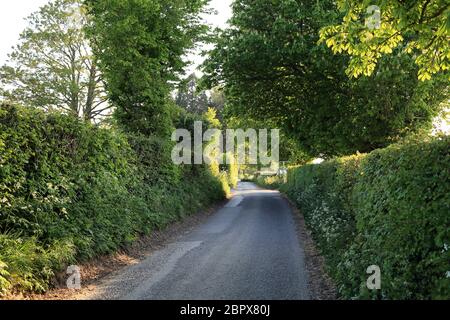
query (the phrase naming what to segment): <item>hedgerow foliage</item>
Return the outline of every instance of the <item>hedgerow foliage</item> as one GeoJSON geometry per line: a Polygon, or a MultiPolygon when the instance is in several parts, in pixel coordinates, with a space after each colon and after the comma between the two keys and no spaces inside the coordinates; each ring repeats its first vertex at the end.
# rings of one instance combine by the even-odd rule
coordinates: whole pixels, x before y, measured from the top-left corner
{"type": "Polygon", "coordinates": [[[97,127],[80,121],[75,118],[57,113],[44,113],[35,109],[6,105],[1,105],[0,110],[0,294],[13,290],[46,291],[55,271],[61,270],[64,266],[96,256],[113,252],[136,239],[198,210],[202,207],[224,197],[221,181],[210,173],[209,167],[174,167],[170,158],[170,143],[157,138],[140,135],[126,135],[114,129],[97,127]]]}
{"type": "Polygon", "coordinates": [[[283,176],[277,176],[260,176],[255,179],[254,180],[255,183],[263,188],[272,189],[278,189],[284,184],[285,180],[283,176]]]}
{"type": "Polygon", "coordinates": [[[288,182],[283,188],[301,209],[326,260],[329,271],[338,286],[341,296],[346,298],[395,299],[450,299],[449,263],[450,259],[450,192],[449,187],[450,169],[450,136],[425,142],[410,141],[373,152],[369,154],[336,159],[317,165],[307,165],[290,171],[288,182]],[[381,269],[381,291],[368,291],[366,284],[367,278],[366,269],[372,265],[378,265],[381,269]]]}

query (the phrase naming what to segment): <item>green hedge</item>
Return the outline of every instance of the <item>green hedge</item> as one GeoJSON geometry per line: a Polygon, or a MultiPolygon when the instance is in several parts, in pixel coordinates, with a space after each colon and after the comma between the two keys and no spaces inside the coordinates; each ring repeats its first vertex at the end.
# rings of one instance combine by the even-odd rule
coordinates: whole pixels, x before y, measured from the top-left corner
{"type": "Polygon", "coordinates": [[[212,175],[208,167],[196,166],[175,167],[170,160],[171,143],[154,137],[127,136],[111,128],[102,128],[81,122],[74,118],[56,113],[45,113],[34,109],[5,105],[1,105],[0,110],[0,295],[15,290],[46,291],[55,272],[70,264],[112,252],[144,235],[198,210],[204,206],[223,198],[224,194],[220,180],[212,175]]]}
{"type": "Polygon", "coordinates": [[[277,176],[259,176],[253,180],[254,183],[263,188],[276,190],[274,189],[279,189],[284,183],[285,178],[282,176],[275,175],[277,176]]]}
{"type": "Polygon", "coordinates": [[[376,299],[450,299],[450,293],[450,163],[450,137],[441,137],[426,142],[410,141],[373,152],[369,154],[337,159],[317,165],[308,165],[290,170],[287,184],[282,188],[300,208],[327,262],[328,271],[334,279],[343,298],[376,299]],[[382,289],[377,291],[369,291],[366,286],[367,277],[366,270],[370,265],[378,265],[381,269],[382,289]]]}

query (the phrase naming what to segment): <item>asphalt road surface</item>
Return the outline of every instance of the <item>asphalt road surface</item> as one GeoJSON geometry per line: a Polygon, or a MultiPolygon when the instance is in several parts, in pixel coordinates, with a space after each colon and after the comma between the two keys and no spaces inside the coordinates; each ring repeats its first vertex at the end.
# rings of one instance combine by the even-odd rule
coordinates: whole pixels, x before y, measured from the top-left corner
{"type": "Polygon", "coordinates": [[[297,236],[295,224],[289,205],[276,191],[263,190],[250,183],[241,183],[233,196],[227,205],[209,217],[207,221],[189,233],[155,253],[139,264],[126,268],[100,285],[90,299],[139,300],[155,299],[206,300],[288,300],[309,299],[309,295],[304,260],[304,253],[297,236]]]}

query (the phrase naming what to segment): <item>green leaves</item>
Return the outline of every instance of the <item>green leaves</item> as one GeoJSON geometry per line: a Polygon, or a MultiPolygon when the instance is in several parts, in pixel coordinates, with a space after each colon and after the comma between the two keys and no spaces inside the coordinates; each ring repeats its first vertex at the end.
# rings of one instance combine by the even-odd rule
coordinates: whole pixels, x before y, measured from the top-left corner
{"type": "Polygon", "coordinates": [[[83,30],[88,23],[81,4],[81,0],[53,0],[28,17],[29,27],[22,32],[18,45],[9,56],[10,60],[6,65],[0,67],[0,97],[6,100],[31,107],[47,110],[61,110],[72,115],[78,116],[88,121],[102,116],[109,107],[106,103],[106,96],[102,80],[94,58],[83,30]]]}
{"type": "Polygon", "coordinates": [[[450,179],[449,164],[450,137],[421,141],[413,139],[406,142],[375,151],[369,154],[335,159],[318,165],[308,165],[290,170],[287,184],[282,187],[301,210],[326,260],[328,268],[343,298],[376,299],[450,299],[447,272],[450,255],[449,246],[450,241],[449,186],[446,182],[450,179]],[[365,271],[369,265],[380,265],[382,276],[382,286],[380,292],[369,292],[365,286],[367,278],[365,271]]]}
{"type": "Polygon", "coordinates": [[[182,0],[169,2],[161,0],[134,0],[118,1],[100,0],[102,1],[85,1],[93,23],[87,31],[94,45],[94,50],[100,61],[100,65],[108,85],[108,90],[111,100],[117,108],[116,117],[127,131],[154,134],[167,137],[171,129],[170,115],[168,105],[169,95],[172,89],[171,83],[177,80],[187,64],[182,58],[204,35],[207,29],[201,22],[200,16],[207,1],[203,0],[182,0]]]}
{"type": "Polygon", "coordinates": [[[398,141],[409,134],[430,128],[432,120],[440,111],[440,103],[448,97],[446,90],[449,81],[442,76],[437,76],[431,81],[420,83],[416,76],[418,69],[415,63],[415,58],[397,48],[405,35],[396,34],[392,24],[384,24],[382,30],[369,30],[355,17],[360,11],[349,2],[342,6],[353,12],[347,20],[352,32],[337,23],[341,18],[332,1],[289,1],[283,0],[260,2],[241,0],[235,2],[231,28],[223,31],[218,35],[217,43],[204,66],[205,81],[209,86],[224,85],[227,98],[226,114],[231,118],[256,119],[266,125],[280,128],[290,138],[295,139],[302,151],[313,157],[331,157],[371,151],[398,141]],[[390,39],[384,40],[378,39],[380,31],[390,39]],[[352,52],[351,59],[342,53],[352,52]]]}
{"type": "MultiPolygon", "coordinates": [[[[61,270],[68,264],[113,252],[135,240],[141,235],[146,235],[188,214],[192,214],[225,196],[223,188],[229,188],[229,183],[236,183],[237,168],[228,175],[224,173],[217,177],[212,175],[210,168],[196,166],[174,167],[170,155],[172,145],[167,139],[143,134],[126,135],[114,128],[100,128],[73,117],[56,113],[45,113],[36,109],[5,105],[0,105],[0,135],[3,146],[0,150],[0,296],[14,290],[41,292],[49,289],[54,273],[61,270]]],[[[217,123],[213,112],[208,115],[212,125],[217,123]]]]}
{"type": "Polygon", "coordinates": [[[370,76],[374,71],[375,66],[380,60],[382,56],[391,54],[398,48],[402,48],[407,52],[417,57],[416,62],[419,67],[418,78],[422,81],[431,80],[432,76],[441,73],[446,73],[450,67],[450,60],[448,55],[450,48],[448,38],[450,34],[449,22],[450,8],[446,0],[421,0],[411,1],[407,5],[397,1],[382,1],[377,4],[381,10],[379,26],[369,31],[368,26],[364,26],[363,20],[368,18],[365,13],[371,2],[366,1],[352,0],[340,0],[337,5],[346,13],[341,23],[324,27],[320,33],[320,39],[336,53],[348,52],[356,62],[349,64],[347,71],[348,75],[356,78],[362,75],[370,76]]]}

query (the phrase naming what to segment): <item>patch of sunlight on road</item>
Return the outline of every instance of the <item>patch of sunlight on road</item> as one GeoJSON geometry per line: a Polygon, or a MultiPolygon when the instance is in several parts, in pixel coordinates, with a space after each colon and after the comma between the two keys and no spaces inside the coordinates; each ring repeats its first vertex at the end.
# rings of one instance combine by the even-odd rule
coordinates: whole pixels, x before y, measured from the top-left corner
{"type": "Polygon", "coordinates": [[[232,199],[235,197],[242,197],[248,195],[279,195],[279,192],[275,190],[271,190],[263,189],[259,187],[253,183],[249,182],[240,182],[237,188],[232,191],[232,199]]]}

